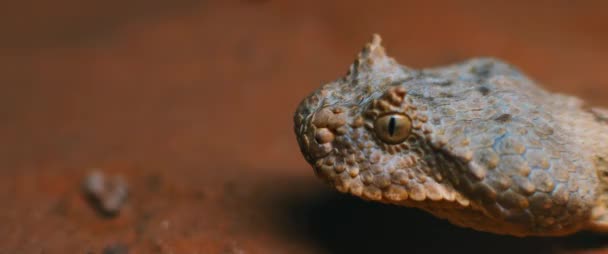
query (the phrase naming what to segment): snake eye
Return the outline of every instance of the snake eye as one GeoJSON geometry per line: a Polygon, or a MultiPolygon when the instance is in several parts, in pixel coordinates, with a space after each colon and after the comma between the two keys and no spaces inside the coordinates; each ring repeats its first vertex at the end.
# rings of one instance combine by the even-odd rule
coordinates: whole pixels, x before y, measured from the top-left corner
{"type": "Polygon", "coordinates": [[[386,143],[391,144],[397,144],[402,142],[409,136],[411,129],[411,120],[405,115],[396,113],[392,113],[380,117],[375,120],[374,127],[376,136],[381,140],[386,143]]]}

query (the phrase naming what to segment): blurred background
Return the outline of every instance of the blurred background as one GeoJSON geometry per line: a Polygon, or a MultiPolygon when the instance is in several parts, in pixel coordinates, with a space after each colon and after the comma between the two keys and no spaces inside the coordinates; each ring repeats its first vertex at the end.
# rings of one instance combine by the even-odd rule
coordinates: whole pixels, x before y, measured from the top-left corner
{"type": "Polygon", "coordinates": [[[599,253],[608,247],[608,237],[586,233],[564,238],[514,238],[480,233],[455,227],[412,209],[373,204],[335,193],[318,180],[300,154],[292,129],[292,114],[302,98],[322,84],[342,76],[362,46],[376,33],[381,34],[388,52],[402,64],[418,68],[450,63],[476,56],[497,56],[519,67],[550,90],[577,95],[598,106],[607,106],[608,86],[608,36],[607,1],[286,1],[264,0],[222,1],[180,0],[83,1],[69,0],[29,0],[0,2],[0,249],[0,253],[409,253],[441,253],[466,251],[470,253],[599,253]],[[129,190],[128,200],[117,216],[105,216],[96,211],[82,194],[82,179],[93,169],[125,177],[129,190]]]}

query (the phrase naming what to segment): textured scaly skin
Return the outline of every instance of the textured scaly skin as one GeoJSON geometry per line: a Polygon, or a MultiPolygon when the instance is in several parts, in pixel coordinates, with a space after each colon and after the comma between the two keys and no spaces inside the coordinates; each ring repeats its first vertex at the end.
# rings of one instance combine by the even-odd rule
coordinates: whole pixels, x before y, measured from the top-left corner
{"type": "Polygon", "coordinates": [[[549,236],[564,235],[587,229],[604,230],[608,229],[605,208],[605,182],[608,136],[605,110],[587,107],[579,98],[552,93],[544,90],[515,68],[496,59],[479,58],[444,67],[416,70],[401,65],[386,55],[379,36],[375,35],[372,41],[365,46],[345,77],[322,86],[302,101],[294,116],[296,136],[303,154],[318,176],[340,191],[369,200],[419,208],[457,225],[482,231],[520,236],[532,235],[549,236]],[[412,120],[412,132],[404,142],[395,145],[382,142],[374,133],[374,121],[378,116],[391,112],[403,113],[412,120]]]}

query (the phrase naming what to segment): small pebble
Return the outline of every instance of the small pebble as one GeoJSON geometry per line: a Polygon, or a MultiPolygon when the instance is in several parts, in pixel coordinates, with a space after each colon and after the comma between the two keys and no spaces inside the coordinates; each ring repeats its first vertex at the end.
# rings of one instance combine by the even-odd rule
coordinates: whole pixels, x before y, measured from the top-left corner
{"type": "Polygon", "coordinates": [[[128,187],[126,182],[123,177],[118,175],[110,177],[106,176],[101,170],[95,169],[84,179],[83,188],[85,193],[98,211],[107,216],[116,216],[124,205],[128,195],[128,187]]]}

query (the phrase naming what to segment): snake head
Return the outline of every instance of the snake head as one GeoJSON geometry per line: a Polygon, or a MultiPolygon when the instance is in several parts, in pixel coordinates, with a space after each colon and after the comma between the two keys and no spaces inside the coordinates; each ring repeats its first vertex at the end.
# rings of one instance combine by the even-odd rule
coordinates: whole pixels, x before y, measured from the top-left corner
{"type": "Polygon", "coordinates": [[[490,58],[478,58],[448,66],[418,70],[407,68],[386,55],[376,34],[359,54],[344,77],[320,87],[301,102],[294,116],[295,132],[302,153],[317,175],[339,191],[370,200],[419,208],[458,225],[496,233],[518,235],[564,235],[585,227],[596,199],[598,182],[594,172],[597,162],[594,147],[602,147],[598,138],[606,129],[582,107],[579,99],[547,92],[509,64],[490,58]]]}
{"type": "Polygon", "coordinates": [[[446,200],[453,202],[457,200],[466,205],[468,201],[453,191],[451,186],[444,183],[443,176],[436,171],[434,155],[427,140],[431,132],[425,125],[429,120],[426,115],[419,113],[425,106],[415,105],[407,95],[407,89],[400,84],[417,76],[419,72],[400,65],[392,58],[387,56],[378,35],[374,35],[372,41],[365,46],[351,66],[346,76],[319,88],[301,102],[294,117],[296,135],[302,153],[317,175],[339,190],[369,200],[418,206],[428,206],[427,202],[446,200]]]}

